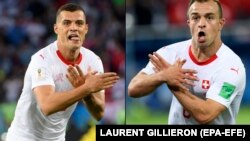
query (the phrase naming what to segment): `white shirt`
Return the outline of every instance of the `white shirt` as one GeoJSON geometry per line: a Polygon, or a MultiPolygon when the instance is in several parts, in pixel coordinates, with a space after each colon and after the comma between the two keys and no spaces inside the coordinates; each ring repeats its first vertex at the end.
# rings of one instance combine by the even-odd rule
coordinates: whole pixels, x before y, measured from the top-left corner
{"type": "MultiPolygon", "coordinates": [[[[53,114],[49,116],[44,116],[40,109],[34,94],[32,90],[36,87],[43,85],[50,85],[54,86],[56,92],[60,92],[70,90],[73,88],[66,76],[69,63],[62,56],[58,50],[57,45],[57,40],[55,42],[42,49],[32,56],[31,61],[26,72],[24,80],[24,85],[22,93],[16,107],[15,116],[11,125],[8,131],[7,137],[7,141],[16,141],[18,138],[18,141],[45,141],[65,141],[65,136],[66,126],[71,115],[76,107],[76,103],[72,105],[63,111],[58,112],[53,114]]],[[[90,65],[91,69],[103,73],[103,67],[101,59],[95,54],[87,48],[81,47],[80,52],[80,57],[76,62],[80,67],[85,74],[90,65]]]]}
{"type": "MultiPolygon", "coordinates": [[[[223,43],[220,48],[215,55],[210,58],[204,62],[198,62],[195,58],[191,51],[191,40],[186,40],[188,41],[184,41],[160,48],[157,52],[159,54],[172,65],[178,58],[187,60],[183,67],[183,68],[188,69],[193,69],[198,71],[197,76],[200,79],[194,83],[196,85],[193,87],[189,87],[191,93],[203,99],[211,99],[227,107],[226,111],[222,112],[211,124],[235,124],[236,119],[239,109],[243,94],[245,89],[246,81],[246,74],[244,66],[240,58],[229,48],[223,43]]],[[[199,124],[194,118],[192,118],[188,112],[184,110],[182,106],[174,95],[173,97],[169,114],[169,124],[199,124]]],[[[152,70],[153,65],[149,62],[145,68],[141,71],[147,74],[151,74],[155,72],[152,70]]]]}

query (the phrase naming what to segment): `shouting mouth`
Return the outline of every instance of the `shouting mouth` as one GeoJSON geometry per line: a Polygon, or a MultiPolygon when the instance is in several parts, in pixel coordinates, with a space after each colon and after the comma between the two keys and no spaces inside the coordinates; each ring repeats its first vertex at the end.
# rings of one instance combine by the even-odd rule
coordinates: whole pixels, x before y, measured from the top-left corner
{"type": "Polygon", "coordinates": [[[68,37],[69,40],[74,41],[80,41],[80,37],[76,34],[70,34],[68,37]]]}
{"type": "Polygon", "coordinates": [[[200,43],[204,43],[205,41],[205,37],[206,35],[204,31],[200,31],[198,34],[198,42],[200,43]]]}

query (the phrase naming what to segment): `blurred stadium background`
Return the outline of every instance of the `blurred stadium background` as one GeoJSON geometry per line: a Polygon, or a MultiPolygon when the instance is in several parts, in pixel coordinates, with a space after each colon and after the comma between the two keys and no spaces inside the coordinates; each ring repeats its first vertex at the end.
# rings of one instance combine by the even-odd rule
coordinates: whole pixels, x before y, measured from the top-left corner
{"type": "MultiPolygon", "coordinates": [[[[163,46],[183,40],[189,39],[190,37],[189,29],[186,23],[186,13],[189,0],[126,0],[126,89],[132,77],[146,65],[148,61],[148,54],[153,52],[163,46]]],[[[227,22],[222,33],[222,38],[225,44],[229,46],[233,50],[241,57],[246,69],[247,77],[248,81],[250,78],[250,61],[249,57],[250,35],[250,0],[220,0],[223,6],[224,15],[227,20],[227,22]]],[[[167,124],[168,112],[171,100],[171,95],[166,86],[161,86],[151,95],[143,98],[135,99],[131,98],[126,95],[126,124],[167,124]]],[[[250,124],[250,85],[247,80],[246,88],[237,120],[237,124],[250,124]]]]}
{"type": "Polygon", "coordinates": [[[55,15],[58,8],[63,4],[70,2],[79,3],[85,10],[87,17],[87,21],[89,25],[89,31],[84,46],[92,50],[102,58],[105,71],[114,71],[119,73],[120,79],[113,88],[108,89],[106,92],[106,109],[104,117],[101,121],[97,123],[88,113],[85,107],[80,102],[70,120],[67,131],[66,140],[73,141],[88,141],[95,140],[95,129],[95,124],[124,124],[125,122],[125,69],[125,0],[1,0],[0,3],[0,59],[0,129],[1,141],[4,136],[12,120],[16,104],[21,92],[24,74],[32,54],[56,39],[53,29],[53,25],[55,21],[55,15]]]}

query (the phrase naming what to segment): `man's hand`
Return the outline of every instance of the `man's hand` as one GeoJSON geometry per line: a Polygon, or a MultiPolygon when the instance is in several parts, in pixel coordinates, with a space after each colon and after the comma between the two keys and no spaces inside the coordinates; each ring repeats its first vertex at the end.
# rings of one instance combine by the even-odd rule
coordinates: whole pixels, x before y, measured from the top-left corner
{"type": "Polygon", "coordinates": [[[68,70],[68,74],[66,75],[71,84],[75,87],[78,87],[84,84],[89,90],[90,93],[94,93],[104,89],[112,87],[117,81],[118,81],[119,77],[115,72],[110,72],[99,74],[97,74],[97,71],[92,71],[90,67],[89,66],[88,71],[86,75],[85,76],[79,66],[76,66],[76,70],[73,66],[69,66],[68,70]]]}
{"type": "Polygon", "coordinates": [[[76,88],[77,87],[85,83],[85,77],[82,71],[78,65],[76,65],[76,69],[72,66],[70,65],[68,68],[68,74],[66,74],[66,76],[72,85],[72,86],[76,88]]]}
{"type": "Polygon", "coordinates": [[[197,81],[198,79],[197,77],[193,75],[189,75],[191,72],[191,74],[198,73],[194,70],[190,69],[182,69],[182,66],[185,64],[186,60],[182,60],[178,59],[173,65],[171,65],[166,61],[160,55],[156,53],[152,53],[154,54],[149,54],[150,61],[154,66],[154,71],[159,74],[162,81],[166,82],[168,86],[172,88],[179,87],[183,89],[188,89],[184,86],[187,85],[194,86],[193,81],[197,81]]]}

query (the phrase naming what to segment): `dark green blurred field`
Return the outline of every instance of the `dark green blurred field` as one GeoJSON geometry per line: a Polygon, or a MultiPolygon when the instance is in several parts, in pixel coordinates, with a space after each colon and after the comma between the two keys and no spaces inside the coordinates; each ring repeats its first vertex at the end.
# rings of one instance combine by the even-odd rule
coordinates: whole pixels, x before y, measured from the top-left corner
{"type": "MultiPolygon", "coordinates": [[[[137,105],[137,104],[129,107],[128,109],[127,107],[126,116],[126,124],[167,124],[167,120],[168,116],[166,112],[162,111],[150,110],[144,106],[142,105],[137,105]],[[132,110],[131,107],[132,107],[134,108],[132,110]]],[[[237,118],[237,124],[246,124],[250,125],[250,105],[248,106],[241,106],[238,117],[237,118]]]]}

